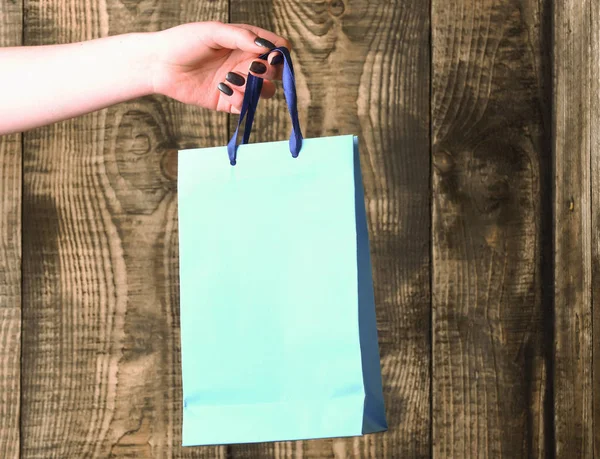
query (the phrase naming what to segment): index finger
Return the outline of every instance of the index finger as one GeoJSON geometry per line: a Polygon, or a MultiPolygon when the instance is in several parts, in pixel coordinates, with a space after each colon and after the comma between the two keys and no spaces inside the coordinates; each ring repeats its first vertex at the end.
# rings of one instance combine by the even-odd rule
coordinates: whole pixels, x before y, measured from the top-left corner
{"type": "Polygon", "coordinates": [[[208,33],[204,34],[202,38],[203,42],[210,47],[216,49],[239,49],[243,51],[258,54],[264,53],[269,48],[265,48],[263,44],[257,43],[256,39],[266,37],[259,37],[255,32],[248,28],[239,27],[235,25],[217,22],[203,24],[207,29],[208,33]]]}
{"type": "Polygon", "coordinates": [[[259,27],[247,24],[236,23],[231,25],[251,32],[258,36],[258,37],[266,39],[272,42],[277,47],[285,47],[291,50],[292,46],[290,42],[286,39],[276,34],[275,33],[259,27]]]}

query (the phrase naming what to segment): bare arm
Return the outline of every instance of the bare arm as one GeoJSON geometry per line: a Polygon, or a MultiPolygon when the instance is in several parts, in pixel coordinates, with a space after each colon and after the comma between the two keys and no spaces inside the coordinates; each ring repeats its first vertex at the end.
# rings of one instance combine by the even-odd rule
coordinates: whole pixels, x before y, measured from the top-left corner
{"type": "Polygon", "coordinates": [[[246,77],[253,62],[258,61],[265,66],[262,72],[250,72],[266,79],[262,95],[269,98],[276,90],[270,79],[280,78],[281,70],[277,65],[256,58],[268,48],[274,46],[290,46],[286,40],[270,32],[247,25],[231,25],[212,22],[186,24],[159,32],[125,34],[72,44],[25,47],[0,48],[0,135],[22,131],[74,117],[142,96],[155,93],[169,96],[182,102],[217,110],[236,113],[241,105],[246,77]]]}
{"type": "Polygon", "coordinates": [[[146,44],[150,35],[142,34],[127,34],[84,42],[61,45],[4,48],[0,50],[0,134],[22,131],[74,117],[134,98],[152,93],[150,74],[151,50],[146,44]]]}

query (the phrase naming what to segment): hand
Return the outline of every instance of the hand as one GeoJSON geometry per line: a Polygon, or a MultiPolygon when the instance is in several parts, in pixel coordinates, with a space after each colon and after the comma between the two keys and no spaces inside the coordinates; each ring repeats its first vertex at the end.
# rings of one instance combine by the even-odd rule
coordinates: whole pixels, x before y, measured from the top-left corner
{"type": "Polygon", "coordinates": [[[269,98],[274,95],[276,88],[272,80],[281,78],[281,67],[282,59],[279,53],[272,53],[268,62],[257,58],[274,47],[284,46],[290,49],[290,42],[271,32],[252,26],[241,24],[225,24],[217,22],[202,22],[185,24],[154,33],[152,43],[154,50],[151,78],[154,92],[168,96],[184,103],[197,105],[206,108],[231,113],[240,113],[248,73],[264,79],[261,97],[269,98]]]}

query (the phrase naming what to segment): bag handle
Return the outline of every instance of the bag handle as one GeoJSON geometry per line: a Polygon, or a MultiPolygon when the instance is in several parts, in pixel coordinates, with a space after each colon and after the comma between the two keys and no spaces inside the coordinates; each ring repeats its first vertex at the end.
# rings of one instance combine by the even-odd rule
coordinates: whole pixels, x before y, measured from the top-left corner
{"type": "MultiPolygon", "coordinates": [[[[299,122],[295,78],[290,52],[286,47],[279,47],[273,49],[267,53],[260,56],[261,59],[266,59],[271,52],[280,52],[284,59],[283,73],[282,77],[284,93],[292,123],[292,131],[289,143],[292,157],[296,158],[302,147],[303,137],[299,122]]],[[[241,144],[248,144],[251,131],[263,84],[263,79],[250,74],[247,79],[245,92],[240,115],[236,129],[232,137],[227,146],[231,166],[236,165],[237,149],[238,147],[237,142],[238,132],[245,117],[245,128],[243,138],[241,144]]]]}

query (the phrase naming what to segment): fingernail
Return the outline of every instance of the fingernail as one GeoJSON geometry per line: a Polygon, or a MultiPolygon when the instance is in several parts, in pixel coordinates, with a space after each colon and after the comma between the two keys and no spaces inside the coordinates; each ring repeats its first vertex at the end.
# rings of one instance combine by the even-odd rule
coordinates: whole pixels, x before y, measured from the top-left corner
{"type": "Polygon", "coordinates": [[[236,86],[243,86],[245,83],[245,78],[238,74],[232,72],[228,72],[226,76],[226,80],[236,86]]]}
{"type": "Polygon", "coordinates": [[[277,54],[272,58],[271,63],[271,65],[277,65],[282,63],[283,61],[283,56],[282,58],[281,54],[277,54]]]}
{"type": "Polygon", "coordinates": [[[233,94],[233,90],[227,85],[223,83],[219,83],[218,85],[218,89],[223,93],[228,96],[230,96],[233,94]]]}
{"type": "Polygon", "coordinates": [[[267,69],[267,67],[262,63],[257,61],[253,61],[250,67],[250,71],[257,74],[262,74],[266,73],[267,69]]]}
{"type": "Polygon", "coordinates": [[[271,42],[270,41],[263,38],[257,37],[254,42],[257,45],[266,48],[271,49],[275,48],[275,45],[271,42]]]}

